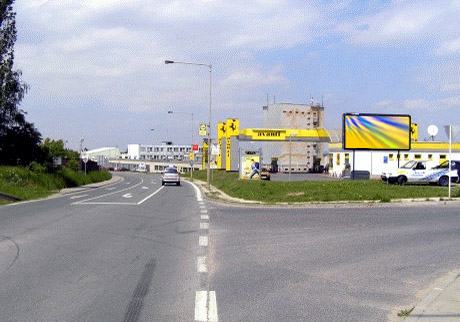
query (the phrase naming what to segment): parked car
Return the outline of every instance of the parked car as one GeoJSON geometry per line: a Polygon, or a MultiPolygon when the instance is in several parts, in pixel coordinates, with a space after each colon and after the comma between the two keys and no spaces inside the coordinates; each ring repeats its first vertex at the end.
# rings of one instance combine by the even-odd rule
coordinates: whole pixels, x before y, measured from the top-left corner
{"type": "MultiPolygon", "coordinates": [[[[427,168],[427,161],[421,161],[413,160],[406,163],[398,169],[385,172],[382,173],[381,177],[384,182],[395,183],[396,181],[399,185],[403,185],[407,183],[437,183],[442,186],[447,186],[449,182],[449,177],[448,160],[439,165],[430,169],[427,168]]],[[[450,174],[451,178],[451,182],[457,182],[458,180],[457,170],[460,165],[460,161],[452,161],[452,168],[450,174]]]]}
{"type": "Polygon", "coordinates": [[[266,168],[262,168],[260,174],[260,179],[263,180],[270,180],[270,173],[268,169],[266,168]]]}
{"type": "Polygon", "coordinates": [[[179,186],[180,186],[180,175],[176,168],[174,167],[170,167],[166,168],[162,176],[162,185],[164,185],[167,183],[174,183],[179,186]]]}

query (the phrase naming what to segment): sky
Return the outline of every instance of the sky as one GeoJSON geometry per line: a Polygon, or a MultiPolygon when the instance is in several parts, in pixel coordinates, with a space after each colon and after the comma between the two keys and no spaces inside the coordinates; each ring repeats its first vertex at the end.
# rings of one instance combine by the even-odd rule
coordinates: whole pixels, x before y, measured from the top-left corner
{"type": "Polygon", "coordinates": [[[438,140],[446,140],[443,125],[460,125],[460,0],[370,0],[366,1],[336,0],[232,0],[178,0],[172,1],[140,0],[16,0],[14,5],[18,34],[15,50],[15,68],[22,70],[24,80],[30,87],[20,107],[27,112],[27,120],[34,123],[44,138],[62,139],[69,148],[79,150],[80,139],[84,138],[83,146],[89,149],[116,145],[123,152],[131,143],[152,144],[167,140],[180,144],[198,143],[198,122],[208,122],[210,78],[209,67],[178,64],[164,64],[165,60],[200,63],[212,66],[212,136],[216,137],[216,123],[227,118],[239,118],[241,128],[263,127],[262,106],[268,102],[309,104],[310,98],[324,105],[325,129],[341,129],[342,114],[348,112],[402,114],[410,114],[414,123],[419,123],[419,140],[428,138],[427,128],[431,123],[439,127],[438,140]]]}

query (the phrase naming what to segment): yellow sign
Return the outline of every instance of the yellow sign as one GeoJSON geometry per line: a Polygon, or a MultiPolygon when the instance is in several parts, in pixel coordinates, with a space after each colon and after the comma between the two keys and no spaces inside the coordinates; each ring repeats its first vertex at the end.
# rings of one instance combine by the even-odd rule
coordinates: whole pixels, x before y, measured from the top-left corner
{"type": "Polygon", "coordinates": [[[413,142],[417,142],[418,140],[418,124],[415,123],[411,123],[410,134],[411,132],[411,139],[413,142]]]}
{"type": "Polygon", "coordinates": [[[227,137],[231,136],[235,136],[239,134],[239,119],[227,119],[226,122],[226,135],[227,137]]]}
{"type": "Polygon", "coordinates": [[[194,154],[192,151],[189,156],[190,161],[194,161],[194,154]]]}
{"type": "Polygon", "coordinates": [[[199,128],[199,136],[207,136],[207,128],[206,123],[200,123],[199,128]]]}

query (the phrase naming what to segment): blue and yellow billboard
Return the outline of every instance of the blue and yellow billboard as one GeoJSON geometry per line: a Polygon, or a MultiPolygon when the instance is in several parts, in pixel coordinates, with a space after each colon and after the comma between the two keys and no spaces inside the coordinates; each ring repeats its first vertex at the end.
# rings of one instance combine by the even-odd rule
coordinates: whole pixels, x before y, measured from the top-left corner
{"type": "Polygon", "coordinates": [[[350,150],[410,150],[411,146],[411,115],[359,114],[347,113],[343,115],[343,148],[350,150]]]}

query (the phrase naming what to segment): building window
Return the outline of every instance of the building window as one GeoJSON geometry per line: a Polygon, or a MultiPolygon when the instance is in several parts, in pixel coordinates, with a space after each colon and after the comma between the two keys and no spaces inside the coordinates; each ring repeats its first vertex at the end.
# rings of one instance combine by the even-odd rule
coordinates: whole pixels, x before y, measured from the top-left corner
{"type": "Polygon", "coordinates": [[[389,160],[392,161],[394,160],[394,154],[389,154],[389,160]]]}
{"type": "Polygon", "coordinates": [[[407,161],[409,160],[409,154],[404,154],[404,160],[407,161]]]}
{"type": "Polygon", "coordinates": [[[440,157],[439,163],[441,164],[442,162],[446,161],[447,158],[445,154],[441,154],[440,157]]]}
{"type": "Polygon", "coordinates": [[[340,155],[338,152],[337,157],[337,159],[336,164],[339,165],[340,165],[340,155]]]}
{"type": "Polygon", "coordinates": [[[415,160],[420,160],[421,158],[421,154],[415,154],[414,157],[415,160]]]}
{"type": "Polygon", "coordinates": [[[428,160],[433,160],[433,155],[432,154],[428,154],[428,160]]]}

